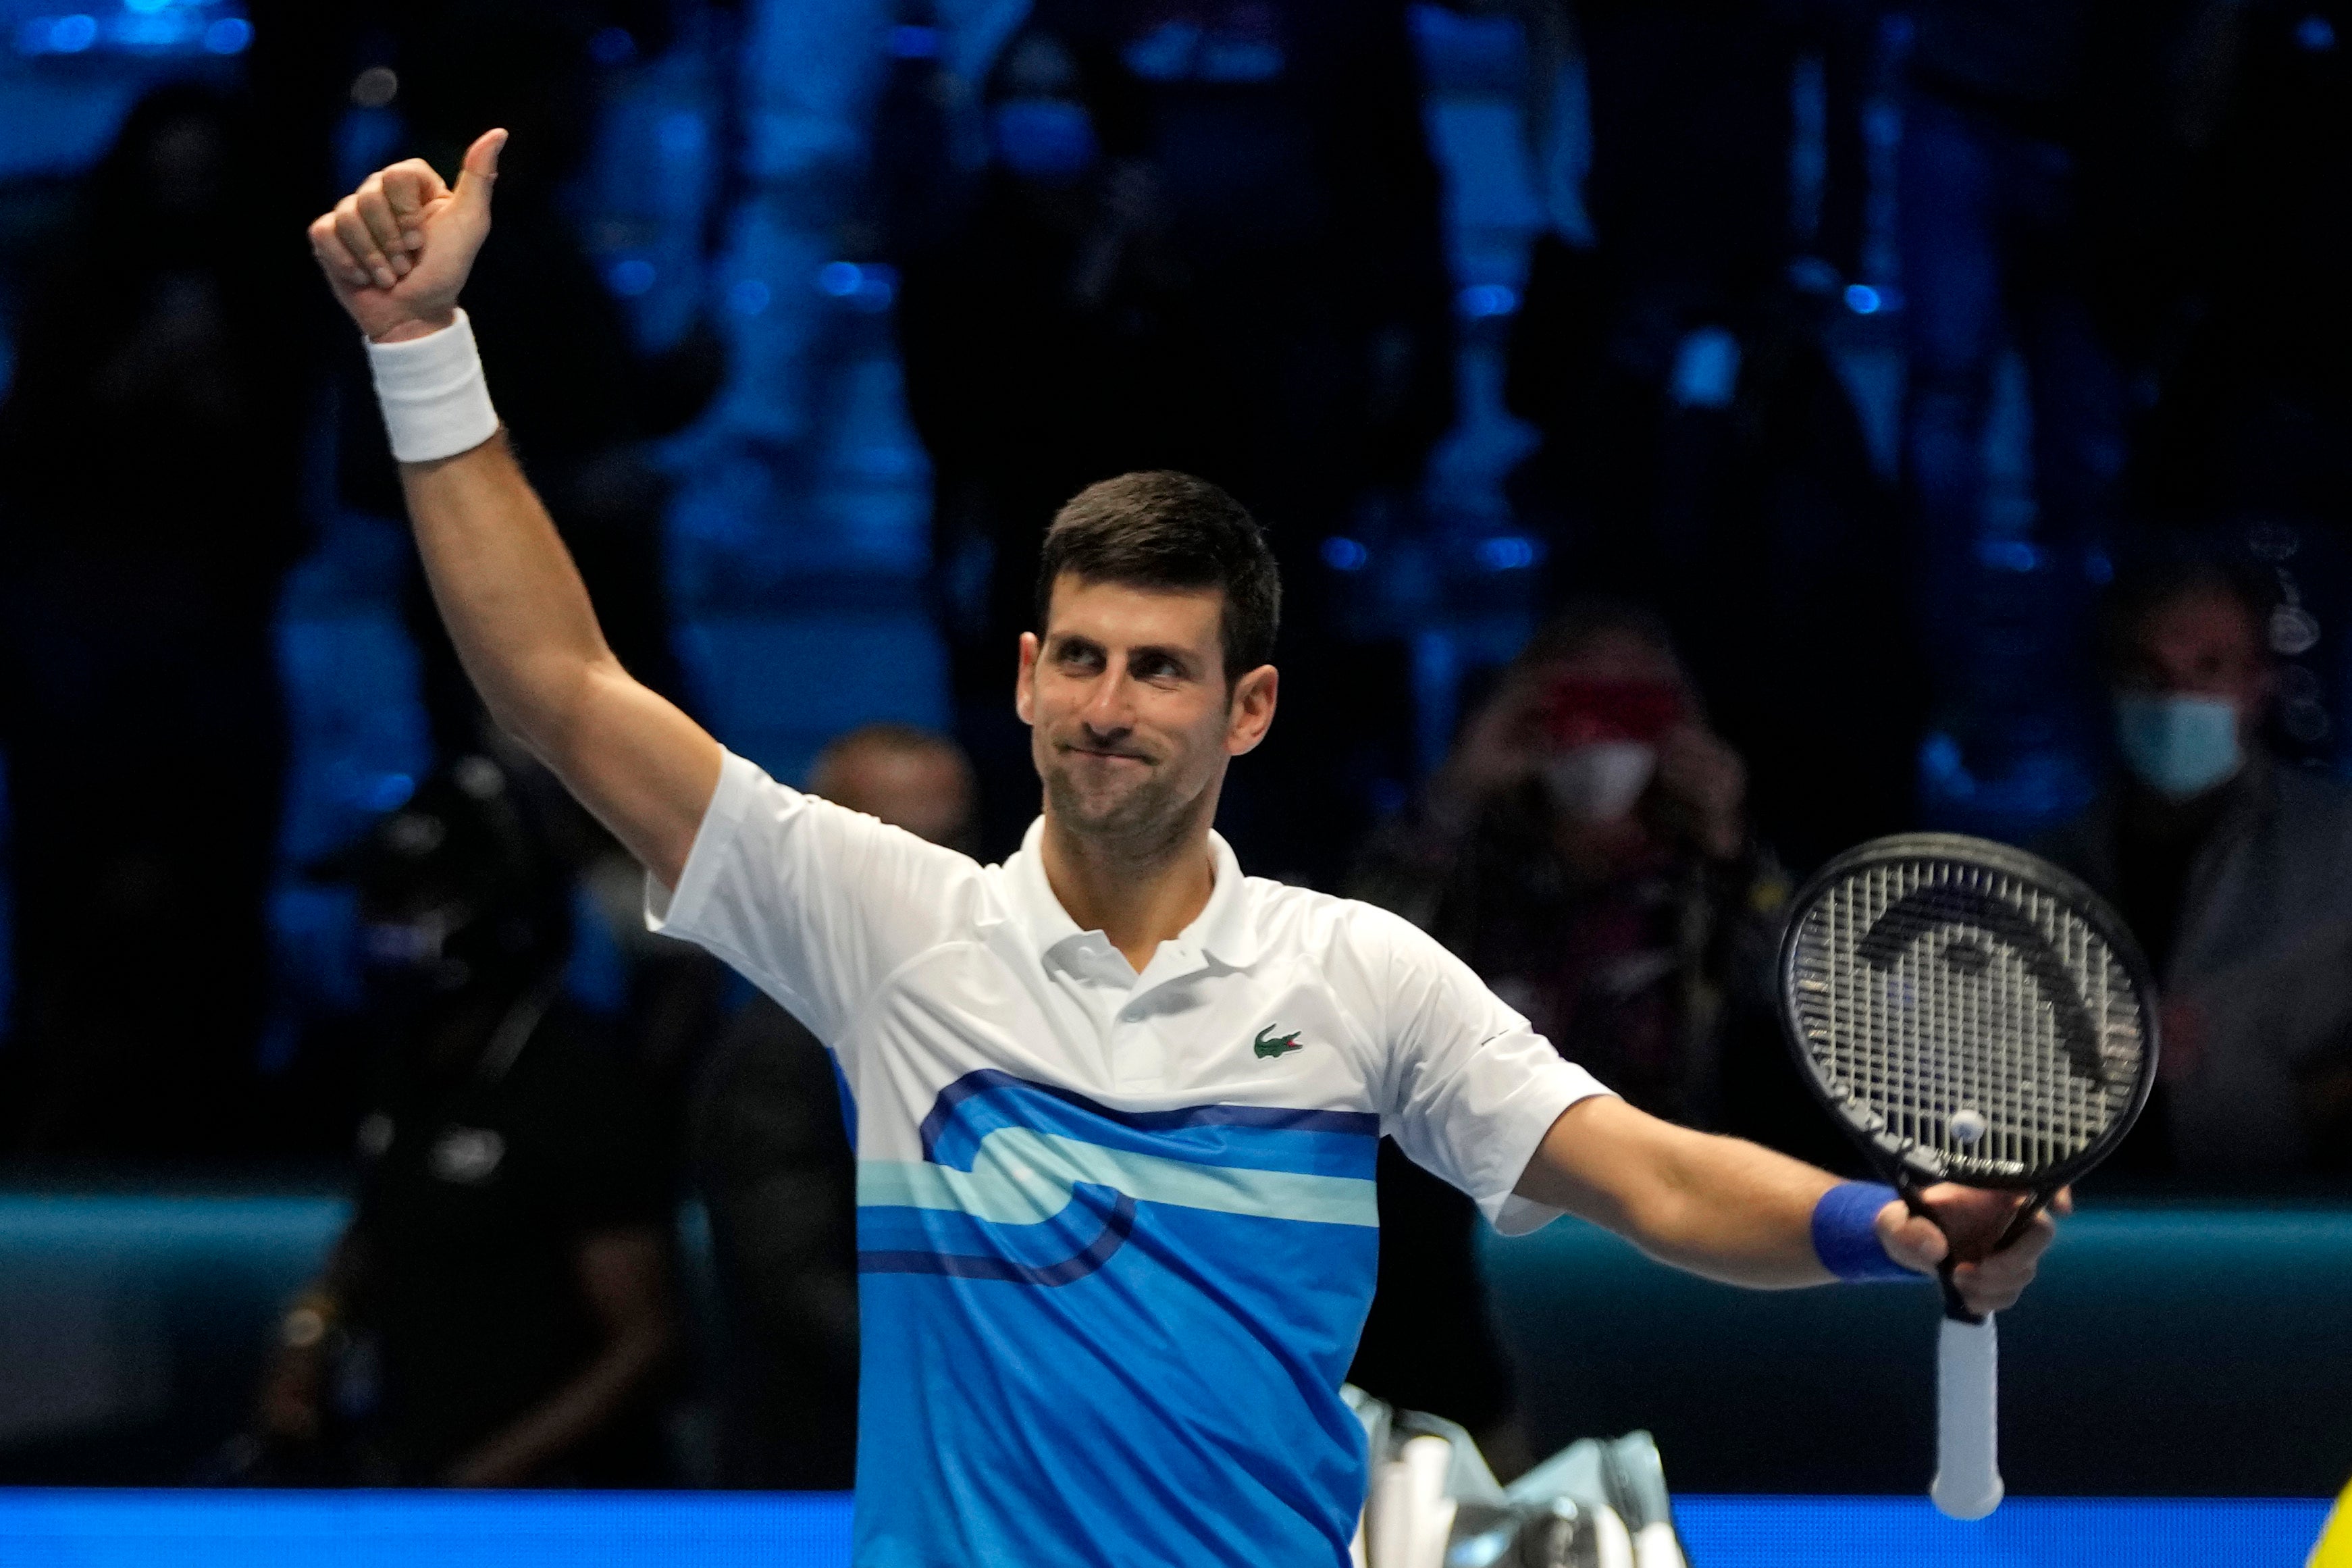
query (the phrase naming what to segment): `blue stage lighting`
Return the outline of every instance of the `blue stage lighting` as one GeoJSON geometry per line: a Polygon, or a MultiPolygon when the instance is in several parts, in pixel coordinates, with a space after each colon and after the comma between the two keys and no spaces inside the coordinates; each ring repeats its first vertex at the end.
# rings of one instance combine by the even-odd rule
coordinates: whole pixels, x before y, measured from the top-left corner
{"type": "Polygon", "coordinates": [[[1498,572],[1528,568],[1536,564],[1541,553],[1537,541],[1525,535],[1496,535],[1480,542],[1475,552],[1478,564],[1486,570],[1498,572]]]}
{"type": "Polygon", "coordinates": [[[616,295],[625,298],[638,298],[648,292],[657,280],[657,270],[651,261],[633,256],[615,262],[607,272],[608,285],[616,295]]]}
{"type": "Polygon", "coordinates": [[[1499,284],[1480,284],[1463,288],[1457,297],[1457,307],[1464,316],[1473,319],[1484,319],[1510,314],[1517,309],[1518,298],[1514,289],[1499,284]]]}
{"type": "Polygon", "coordinates": [[[1349,574],[1360,570],[1369,563],[1370,552],[1366,546],[1355,540],[1342,536],[1331,536],[1323,541],[1320,549],[1322,560],[1334,570],[1349,574]]]}

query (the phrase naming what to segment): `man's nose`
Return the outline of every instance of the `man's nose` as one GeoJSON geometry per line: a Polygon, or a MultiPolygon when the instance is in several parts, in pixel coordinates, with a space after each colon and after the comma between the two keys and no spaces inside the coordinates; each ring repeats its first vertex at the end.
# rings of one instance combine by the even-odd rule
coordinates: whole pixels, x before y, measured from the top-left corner
{"type": "Polygon", "coordinates": [[[1081,712],[1081,721],[1089,731],[1104,736],[1122,734],[1132,727],[1133,712],[1129,685],[1123,668],[1113,668],[1106,671],[1096,682],[1081,712]]]}

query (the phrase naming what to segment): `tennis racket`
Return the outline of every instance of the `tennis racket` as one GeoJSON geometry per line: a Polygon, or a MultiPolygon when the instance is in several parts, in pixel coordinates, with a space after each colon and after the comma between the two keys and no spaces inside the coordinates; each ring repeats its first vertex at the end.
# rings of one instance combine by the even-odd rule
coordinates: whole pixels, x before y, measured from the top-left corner
{"type": "MultiPolygon", "coordinates": [[[[2019,1237],[2058,1190],[2084,1174],[2118,1144],[2144,1107],[2154,1079],[2158,1037],[2154,984],[2136,942],[2113,911],[2081,881],[2030,855],[1998,844],[1955,835],[1918,834],[1876,839],[1833,858],[1796,894],[1780,948],[1780,984],[1784,1028],[1810,1086],[1917,1214],[1932,1219],[1919,1194],[1943,1181],[2029,1194],[1993,1252],[2019,1237]]],[[[2003,1496],[1997,1455],[1997,1338],[1992,1320],[1968,1310],[1952,1282],[1953,1255],[1941,1267],[1945,1310],[1938,1348],[1938,1463],[1930,1495],[1945,1514],[1969,1520],[1990,1514],[2003,1496]]]]}

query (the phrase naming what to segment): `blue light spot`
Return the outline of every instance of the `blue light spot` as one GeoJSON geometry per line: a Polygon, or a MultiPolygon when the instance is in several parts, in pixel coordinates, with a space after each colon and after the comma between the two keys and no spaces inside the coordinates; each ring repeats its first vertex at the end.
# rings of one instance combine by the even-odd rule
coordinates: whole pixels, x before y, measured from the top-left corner
{"type": "Polygon", "coordinates": [[[370,811],[385,814],[398,809],[413,797],[415,786],[415,780],[408,774],[395,773],[381,775],[369,783],[363,796],[363,803],[370,811]]]}
{"type": "Polygon", "coordinates": [[[250,23],[242,17],[226,17],[211,23],[204,32],[203,42],[205,51],[217,55],[227,56],[240,54],[249,47],[255,33],[250,23]]]}
{"type": "Polygon", "coordinates": [[[1985,542],[1979,548],[1979,559],[1987,567],[2022,574],[2033,572],[2040,563],[2039,551],[2030,542],[2013,540],[1994,540],[1985,542]]]}
{"type": "Polygon", "coordinates": [[[125,9],[136,15],[152,15],[164,9],[173,4],[173,0],[124,0],[125,9]]]}
{"type": "Polygon", "coordinates": [[[96,41],[99,30],[95,18],[82,13],[58,18],[49,29],[49,46],[58,53],[79,53],[89,49],[96,41]]]}
{"type": "Polygon", "coordinates": [[[1361,542],[1343,536],[1331,536],[1323,541],[1320,549],[1322,559],[1332,569],[1345,573],[1352,573],[1362,569],[1369,563],[1370,552],[1361,542]]]}
{"type": "Polygon", "coordinates": [[[2086,553],[2084,563],[2084,576],[2094,584],[2104,586],[2113,582],[2115,571],[2112,560],[2104,550],[2094,549],[2086,553]]]}
{"type": "Polygon", "coordinates": [[[638,298],[648,292],[657,280],[657,270],[651,262],[641,258],[628,258],[613,264],[607,274],[608,285],[615,294],[624,298],[638,298]]]}
{"type": "Polygon", "coordinates": [[[734,283],[727,291],[727,300],[730,307],[740,314],[750,316],[758,315],[766,310],[772,300],[772,291],[766,283],[755,279],[745,279],[734,283]]]}
{"type": "Polygon", "coordinates": [[[1519,535],[1496,535],[1480,542],[1475,550],[1475,559],[1483,569],[1496,572],[1523,569],[1533,566],[1540,557],[1540,552],[1535,539],[1519,535]]]}
{"type": "Polygon", "coordinates": [[[2327,17],[2316,14],[2305,16],[2296,26],[2294,34],[2295,44],[2305,52],[2321,53],[2332,50],[2337,42],[2335,27],[2327,17]]]}
{"type": "Polygon", "coordinates": [[[816,275],[816,286],[821,292],[836,299],[847,299],[856,294],[864,281],[864,271],[854,262],[835,261],[821,266],[816,275]]]}
{"type": "Polygon", "coordinates": [[[598,65],[612,68],[625,64],[637,55],[637,45],[633,36],[624,27],[613,25],[592,35],[587,47],[590,56],[598,65]]]}
{"type": "Polygon", "coordinates": [[[1479,284],[1464,288],[1457,297],[1457,306],[1463,315],[1471,319],[1485,319],[1511,314],[1518,306],[1518,297],[1514,289],[1502,284],[1479,284]]]}
{"type": "Polygon", "coordinates": [[[663,117],[657,132],[660,147],[667,155],[682,158],[691,156],[700,152],[705,144],[705,125],[701,115],[691,110],[678,110],[663,117]]]}
{"type": "Polygon", "coordinates": [[[1929,733],[1923,742],[1919,759],[1921,773],[1937,793],[1947,798],[1966,798],[1973,795],[1976,788],[1975,780],[1965,765],[1963,755],[1958,742],[1949,734],[1940,731],[1929,733]]]}
{"type": "Polygon", "coordinates": [[[1844,301],[1850,310],[1858,315],[1869,315],[1876,313],[1883,308],[1884,301],[1879,290],[1867,285],[1856,283],[1846,288],[1843,294],[1844,301]]]}
{"type": "Polygon", "coordinates": [[[857,290],[852,297],[852,303],[859,310],[871,313],[887,310],[895,300],[897,275],[895,268],[884,264],[866,264],[861,269],[863,276],[857,290]]]}
{"type": "Polygon", "coordinates": [[[887,48],[894,58],[908,59],[935,59],[940,52],[939,31],[933,27],[916,25],[898,25],[890,30],[887,48]]]}

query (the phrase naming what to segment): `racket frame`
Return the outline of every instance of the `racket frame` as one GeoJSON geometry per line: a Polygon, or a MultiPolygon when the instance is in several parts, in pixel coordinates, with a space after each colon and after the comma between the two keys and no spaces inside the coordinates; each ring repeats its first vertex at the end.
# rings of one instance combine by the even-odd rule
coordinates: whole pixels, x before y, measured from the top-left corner
{"type": "MultiPolygon", "coordinates": [[[[1921,1194],[1923,1185],[1943,1181],[1985,1189],[2024,1192],[2029,1197],[1991,1251],[2006,1247],[2025,1230],[2056,1193],[2085,1173],[2112,1153],[2143,1112],[2155,1083],[2160,1033],[2154,975],[2138,943],[2109,904],[2080,879],[2025,851],[1980,838],[1948,833],[1907,833],[1875,839],[1839,854],[1817,870],[1791,899],[1783,923],[1777,964],[1782,1032],[1809,1089],[1895,1187],[1914,1214],[1934,1220],[1921,1194]],[[1991,1173],[1966,1175],[1924,1171],[1854,1120],[1832,1090],[1807,1040],[1796,1003],[1798,949],[1805,920],[1827,891],[1858,872],[1878,866],[1924,859],[1972,868],[2035,886],[2090,927],[2125,973],[2140,1012],[2144,1045],[2137,1078],[2126,1105],[2085,1148],[2047,1167],[2012,1178],[1991,1173]]],[[[1948,1258],[1940,1271],[1948,1315],[1966,1322],[1981,1321],[1962,1304],[1951,1281],[1951,1269],[1960,1258],[1948,1258]]]]}

